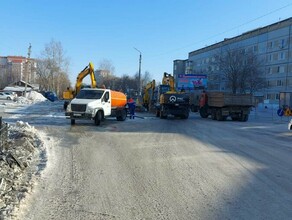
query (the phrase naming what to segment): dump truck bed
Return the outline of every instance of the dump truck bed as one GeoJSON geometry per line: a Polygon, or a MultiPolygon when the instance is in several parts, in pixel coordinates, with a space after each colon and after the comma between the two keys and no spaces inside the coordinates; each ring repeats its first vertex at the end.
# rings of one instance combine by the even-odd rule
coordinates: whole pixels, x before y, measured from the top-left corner
{"type": "Polygon", "coordinates": [[[252,106],[253,104],[253,100],[251,95],[249,94],[235,94],[220,92],[209,92],[207,93],[208,97],[208,105],[212,107],[216,107],[233,106],[252,106]]]}

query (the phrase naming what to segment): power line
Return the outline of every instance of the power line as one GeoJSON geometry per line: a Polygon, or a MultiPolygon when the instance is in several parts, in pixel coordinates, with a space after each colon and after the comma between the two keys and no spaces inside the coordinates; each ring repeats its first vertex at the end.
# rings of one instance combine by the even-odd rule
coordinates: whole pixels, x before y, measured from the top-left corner
{"type": "Polygon", "coordinates": [[[153,56],[160,56],[184,49],[199,43],[201,43],[216,37],[231,31],[246,25],[251,23],[262,18],[274,13],[288,7],[292,5],[292,3],[290,3],[286,5],[276,9],[258,17],[248,21],[244,23],[237,26],[231,28],[222,32],[206,38],[203,40],[198,41],[187,45],[183,46],[182,47],[171,50],[170,51],[155,55],[153,56]]]}

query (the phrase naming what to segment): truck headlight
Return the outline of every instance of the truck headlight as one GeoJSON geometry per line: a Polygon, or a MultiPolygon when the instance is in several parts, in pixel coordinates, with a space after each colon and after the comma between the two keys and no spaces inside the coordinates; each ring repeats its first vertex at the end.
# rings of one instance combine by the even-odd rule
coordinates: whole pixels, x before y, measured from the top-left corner
{"type": "Polygon", "coordinates": [[[96,110],[94,109],[96,108],[92,108],[88,106],[87,107],[86,112],[90,114],[94,115],[96,110]]]}

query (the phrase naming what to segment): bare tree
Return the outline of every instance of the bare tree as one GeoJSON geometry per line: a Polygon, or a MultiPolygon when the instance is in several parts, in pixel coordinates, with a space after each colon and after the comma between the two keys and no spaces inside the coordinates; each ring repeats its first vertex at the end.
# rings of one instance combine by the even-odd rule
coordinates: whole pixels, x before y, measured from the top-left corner
{"type": "Polygon", "coordinates": [[[153,80],[152,79],[151,77],[152,77],[149,71],[145,71],[143,75],[142,73],[141,79],[142,87],[145,86],[146,86],[147,83],[153,80]]]}
{"type": "Polygon", "coordinates": [[[257,55],[252,52],[248,52],[242,49],[229,49],[224,52],[216,54],[215,57],[215,63],[224,74],[227,80],[227,87],[230,88],[233,94],[240,93],[253,93],[258,90],[265,86],[265,80],[262,75],[263,75],[262,66],[262,62],[260,62],[257,55]]]}
{"type": "Polygon", "coordinates": [[[107,59],[104,59],[100,61],[99,64],[99,65],[98,69],[101,70],[105,70],[109,71],[110,75],[114,75],[115,71],[115,68],[111,61],[107,59]]]}
{"type": "Polygon", "coordinates": [[[36,72],[38,77],[38,83],[40,84],[40,88],[47,90],[54,91],[59,96],[61,96],[62,92],[70,85],[70,81],[67,73],[68,73],[69,60],[65,55],[61,42],[56,42],[58,41],[51,40],[51,42],[45,45],[45,49],[42,51],[41,56],[38,61],[37,70],[36,72]]]}
{"type": "Polygon", "coordinates": [[[264,78],[263,61],[259,59],[257,55],[251,52],[249,52],[245,54],[244,62],[245,61],[243,70],[241,74],[240,81],[240,93],[248,93],[246,92],[253,94],[257,91],[261,89],[266,87],[266,79],[264,78]]]}

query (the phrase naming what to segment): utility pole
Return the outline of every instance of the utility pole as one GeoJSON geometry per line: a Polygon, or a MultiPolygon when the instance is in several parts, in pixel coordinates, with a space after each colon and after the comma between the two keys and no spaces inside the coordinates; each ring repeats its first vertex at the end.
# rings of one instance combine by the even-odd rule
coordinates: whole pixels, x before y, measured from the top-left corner
{"type": "Polygon", "coordinates": [[[134,47],[134,49],[138,51],[140,53],[139,58],[139,78],[138,91],[140,97],[141,95],[141,90],[142,90],[141,86],[142,88],[141,83],[141,64],[142,56],[141,51],[134,47]]]}
{"type": "Polygon", "coordinates": [[[26,77],[25,81],[26,79],[25,86],[25,92],[24,96],[26,97],[27,89],[28,78],[29,70],[30,59],[31,49],[31,44],[30,42],[28,49],[27,59],[25,64],[26,68],[26,75],[25,79],[26,77]]]}

